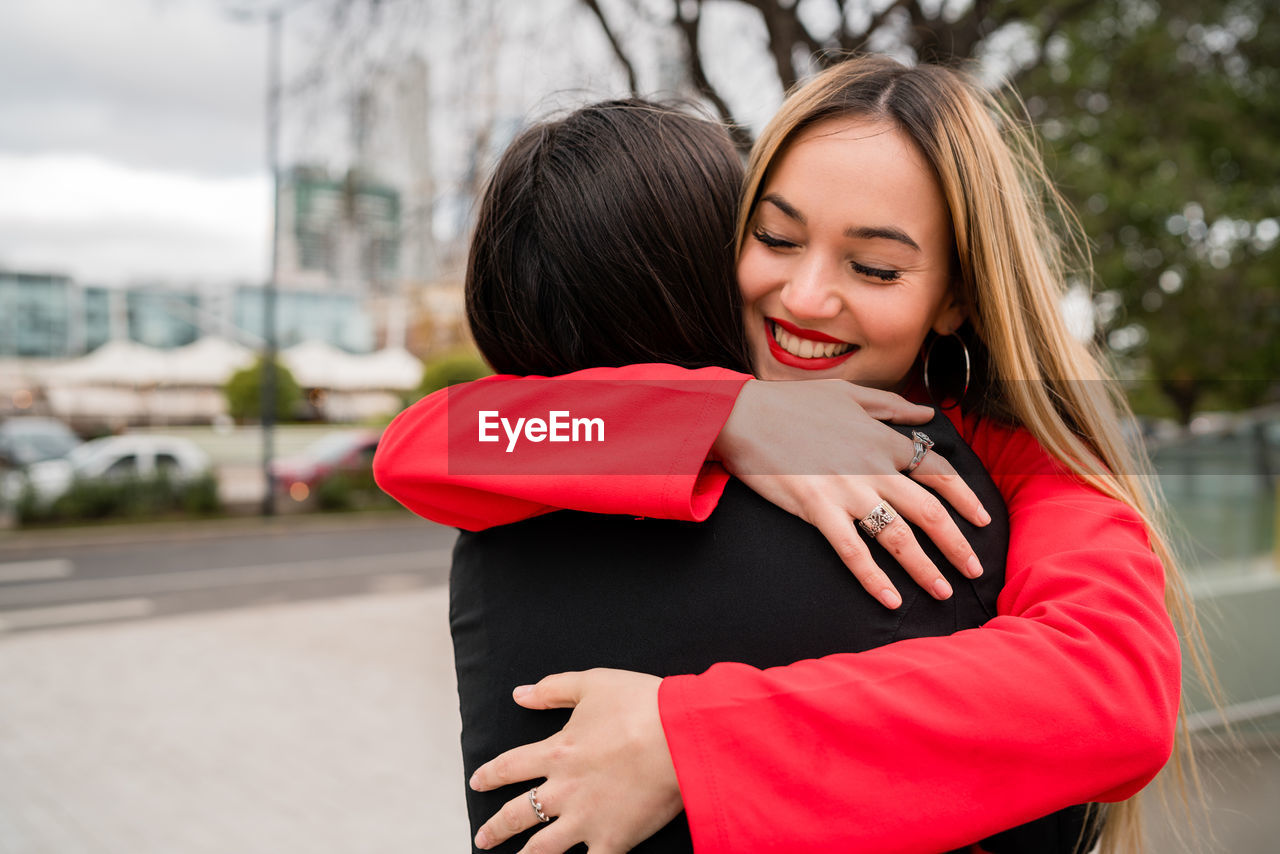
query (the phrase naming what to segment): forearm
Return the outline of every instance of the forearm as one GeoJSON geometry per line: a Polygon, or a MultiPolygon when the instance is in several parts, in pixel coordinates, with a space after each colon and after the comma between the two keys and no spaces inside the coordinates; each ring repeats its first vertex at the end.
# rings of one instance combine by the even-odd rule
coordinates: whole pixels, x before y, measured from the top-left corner
{"type": "Polygon", "coordinates": [[[721,369],[688,370],[666,365],[640,365],[609,369],[595,369],[555,378],[495,377],[437,392],[406,409],[386,429],[373,467],[380,487],[411,510],[434,521],[474,530],[515,521],[558,508],[692,520],[703,520],[713,509],[728,475],[718,466],[706,464],[707,455],[748,376],[721,369]],[[570,413],[559,418],[588,418],[601,424],[599,431],[576,441],[553,443],[535,433],[513,429],[522,418],[547,420],[551,412],[570,413]]]}

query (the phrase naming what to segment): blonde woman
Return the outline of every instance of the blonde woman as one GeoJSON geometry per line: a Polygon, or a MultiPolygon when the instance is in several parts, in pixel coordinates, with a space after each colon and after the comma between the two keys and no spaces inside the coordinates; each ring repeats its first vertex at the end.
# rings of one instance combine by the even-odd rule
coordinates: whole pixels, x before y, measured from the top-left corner
{"type": "MultiPolygon", "coordinates": [[[[1185,601],[1140,474],[1116,427],[1123,403],[1095,357],[1069,335],[1057,310],[1066,275],[1059,235],[1069,222],[1022,131],[977,84],[956,71],[865,57],[834,67],[793,92],[752,151],[738,231],[739,279],[755,373],[764,380],[837,379],[956,404],[951,418],[992,475],[1010,510],[1010,549],[998,616],[979,629],[762,670],[726,662],[698,675],[659,678],[612,669],[554,676],[516,690],[515,700],[529,709],[575,708],[563,732],[549,740],[513,750],[478,769],[472,784],[479,789],[541,779],[534,799],[517,797],[481,829],[476,844],[483,849],[553,818],[530,842],[530,850],[559,853],[582,841],[596,853],[628,850],[684,808],[698,852],[837,850],[928,853],[958,848],[1071,803],[1114,801],[1101,847],[1112,852],[1140,838],[1133,797],[1165,763],[1173,746],[1180,680],[1179,650],[1169,614],[1185,601]],[[958,380],[944,391],[943,372],[958,380]]],[[[748,382],[736,396],[710,390],[687,425],[648,424],[647,452],[676,464],[673,477],[554,478],[449,475],[440,458],[467,459],[475,423],[420,404],[390,427],[378,463],[379,482],[406,505],[427,515],[454,503],[479,527],[562,506],[609,512],[706,509],[723,477],[687,451],[712,444],[723,466],[780,505],[819,525],[843,557],[858,552],[858,523],[906,564],[913,549],[888,497],[902,492],[902,444],[866,457],[868,443],[850,443],[848,432],[812,429],[850,402],[832,383],[748,382]]],[[[641,365],[617,370],[618,381],[678,382],[677,369],[641,365]]],[[[645,423],[645,412],[618,405],[603,420],[645,423]]]]}

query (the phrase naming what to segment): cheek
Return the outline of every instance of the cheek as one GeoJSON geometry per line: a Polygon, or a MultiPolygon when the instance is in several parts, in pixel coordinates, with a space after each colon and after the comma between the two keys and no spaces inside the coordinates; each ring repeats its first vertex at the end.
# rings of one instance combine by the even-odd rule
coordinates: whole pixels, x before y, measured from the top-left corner
{"type": "Polygon", "coordinates": [[[738,282],[744,303],[748,311],[759,310],[758,303],[779,287],[774,284],[778,279],[778,274],[775,268],[777,263],[760,246],[749,244],[740,257],[737,269],[738,282]]]}
{"type": "Polygon", "coordinates": [[[860,292],[862,301],[858,311],[859,317],[867,327],[868,334],[873,334],[885,344],[895,344],[910,349],[913,343],[923,341],[941,310],[946,288],[944,282],[937,283],[929,282],[916,284],[906,290],[892,286],[884,289],[871,289],[860,292]]]}

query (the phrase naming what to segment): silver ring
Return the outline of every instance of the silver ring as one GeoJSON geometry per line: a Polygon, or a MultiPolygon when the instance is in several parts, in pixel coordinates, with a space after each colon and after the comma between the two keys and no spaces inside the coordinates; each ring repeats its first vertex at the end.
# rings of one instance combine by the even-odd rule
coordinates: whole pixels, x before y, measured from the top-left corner
{"type": "Polygon", "coordinates": [[[912,431],[911,437],[914,444],[914,454],[906,468],[902,470],[902,474],[910,474],[917,468],[922,461],[929,450],[934,447],[934,442],[924,433],[920,431],[912,431]]]}
{"type": "Polygon", "coordinates": [[[886,501],[881,501],[864,517],[858,521],[858,525],[872,538],[876,537],[884,528],[897,519],[898,515],[886,501]]]}
{"type": "Polygon", "coordinates": [[[528,792],[528,797],[532,807],[539,821],[543,823],[548,823],[550,819],[543,811],[542,806],[537,798],[537,789],[536,787],[528,792]]]}

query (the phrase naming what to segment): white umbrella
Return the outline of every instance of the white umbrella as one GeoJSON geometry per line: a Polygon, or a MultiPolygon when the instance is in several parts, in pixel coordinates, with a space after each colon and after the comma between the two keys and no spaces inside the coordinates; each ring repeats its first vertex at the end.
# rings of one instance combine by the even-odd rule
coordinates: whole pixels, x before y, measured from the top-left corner
{"type": "Polygon", "coordinates": [[[362,356],[357,357],[360,362],[367,388],[402,390],[410,390],[416,388],[421,381],[424,368],[422,361],[403,348],[388,348],[362,356]]]}
{"type": "Polygon", "coordinates": [[[57,366],[51,366],[43,372],[47,383],[69,386],[134,385],[149,385],[164,381],[168,358],[163,351],[128,340],[112,340],[85,356],[57,366]]]}
{"type": "Polygon", "coordinates": [[[360,371],[358,363],[353,356],[322,341],[308,340],[288,348],[280,353],[281,361],[301,387],[308,388],[341,389],[361,388],[359,377],[360,371]]]}
{"type": "Polygon", "coordinates": [[[363,355],[353,355],[321,341],[309,340],[282,351],[281,360],[302,387],[346,391],[385,390],[407,390],[415,388],[421,379],[423,368],[421,361],[402,348],[390,348],[363,355]]]}
{"type": "Polygon", "coordinates": [[[256,356],[250,349],[218,336],[205,336],[190,344],[170,352],[166,360],[164,384],[177,386],[198,387],[223,386],[235,372],[253,364],[256,356]]]}

